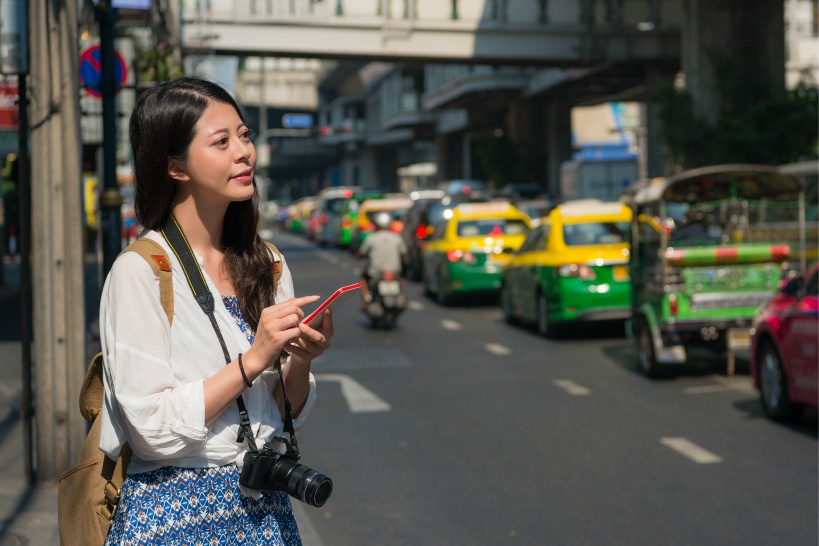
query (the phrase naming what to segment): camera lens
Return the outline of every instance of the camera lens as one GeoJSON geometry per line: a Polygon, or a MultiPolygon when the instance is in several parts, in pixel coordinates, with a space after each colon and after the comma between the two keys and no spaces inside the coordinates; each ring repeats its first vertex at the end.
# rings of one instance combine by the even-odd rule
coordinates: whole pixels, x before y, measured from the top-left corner
{"type": "Polygon", "coordinates": [[[290,459],[280,458],[276,463],[272,472],[273,483],[275,489],[286,491],[288,494],[301,501],[316,507],[324,505],[332,491],[332,481],[326,476],[317,471],[313,470],[290,459]]]}

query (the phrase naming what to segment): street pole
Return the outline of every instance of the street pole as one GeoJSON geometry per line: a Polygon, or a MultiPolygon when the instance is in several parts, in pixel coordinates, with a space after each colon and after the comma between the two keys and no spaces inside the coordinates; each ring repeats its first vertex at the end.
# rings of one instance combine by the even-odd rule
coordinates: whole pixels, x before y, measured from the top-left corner
{"type": "Polygon", "coordinates": [[[121,208],[123,200],[116,177],[117,116],[115,98],[117,85],[115,68],[114,27],[117,17],[116,8],[112,7],[112,0],[100,0],[97,9],[100,37],[101,73],[100,88],[102,96],[103,124],[103,181],[100,202],[102,230],[102,279],[106,278],[116,258],[122,249],[122,229],[121,208]]]}
{"type": "Polygon", "coordinates": [[[29,71],[28,16],[28,4],[20,0],[6,0],[0,3],[0,44],[5,52],[0,62],[0,72],[4,75],[16,75],[18,80],[18,129],[17,178],[19,217],[18,224],[18,244],[20,260],[20,277],[21,375],[22,382],[21,397],[21,417],[23,432],[24,477],[28,483],[34,483],[33,444],[33,400],[31,347],[32,305],[31,301],[30,262],[31,206],[29,138],[29,107],[27,81],[29,71]]]}
{"type": "Polygon", "coordinates": [[[32,484],[35,478],[33,465],[32,386],[32,369],[31,346],[32,305],[30,275],[30,245],[31,211],[29,161],[27,79],[27,74],[19,74],[18,79],[18,152],[19,224],[21,323],[22,393],[21,398],[21,418],[23,425],[24,445],[25,479],[32,484]]]}

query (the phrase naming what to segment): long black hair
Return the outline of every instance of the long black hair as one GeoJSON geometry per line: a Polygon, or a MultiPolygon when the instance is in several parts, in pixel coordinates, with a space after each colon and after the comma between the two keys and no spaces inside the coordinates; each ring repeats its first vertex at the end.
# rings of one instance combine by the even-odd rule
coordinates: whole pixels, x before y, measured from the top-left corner
{"type": "MultiPolygon", "coordinates": [[[[232,106],[244,122],[241,110],[229,93],[218,84],[202,78],[184,77],[142,92],[138,98],[130,119],[129,136],[132,149],[135,191],[135,214],[141,226],[158,231],[171,216],[178,185],[168,174],[169,159],[186,164],[189,147],[195,135],[196,125],[211,100],[232,106]]],[[[273,284],[273,257],[257,233],[259,218],[259,193],[254,180],[254,196],[246,201],[230,203],[226,212],[221,240],[225,260],[224,264],[235,286],[243,317],[255,331],[262,309],[274,303],[276,288],[273,284]]]]}

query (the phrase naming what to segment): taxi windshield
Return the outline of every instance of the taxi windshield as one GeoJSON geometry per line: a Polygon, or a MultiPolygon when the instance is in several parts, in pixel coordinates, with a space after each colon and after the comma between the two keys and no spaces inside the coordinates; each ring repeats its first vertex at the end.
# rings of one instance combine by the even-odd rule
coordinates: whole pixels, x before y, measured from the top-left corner
{"type": "Polygon", "coordinates": [[[457,233],[459,237],[496,236],[525,234],[528,230],[525,222],[518,219],[510,219],[495,218],[491,219],[482,219],[459,221],[457,228],[457,233]]]}
{"type": "Polygon", "coordinates": [[[592,245],[615,244],[627,242],[630,228],[628,222],[590,222],[586,223],[581,223],[564,225],[563,230],[564,241],[567,246],[579,246],[592,245]]]}

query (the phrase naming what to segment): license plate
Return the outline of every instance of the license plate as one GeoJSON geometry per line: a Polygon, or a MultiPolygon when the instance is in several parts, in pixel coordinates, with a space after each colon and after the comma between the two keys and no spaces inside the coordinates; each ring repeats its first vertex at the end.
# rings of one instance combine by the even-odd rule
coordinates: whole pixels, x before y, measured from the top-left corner
{"type": "Polygon", "coordinates": [[[378,285],[378,289],[380,294],[384,296],[395,296],[400,294],[400,285],[398,281],[380,281],[378,285]]]}
{"type": "Polygon", "coordinates": [[[629,279],[629,273],[627,265],[618,265],[613,267],[613,277],[615,281],[624,281],[629,279]]]}
{"type": "Polygon", "coordinates": [[[735,328],[727,330],[727,339],[729,347],[736,349],[749,348],[751,344],[751,335],[750,330],[746,329],[735,328]]]}

